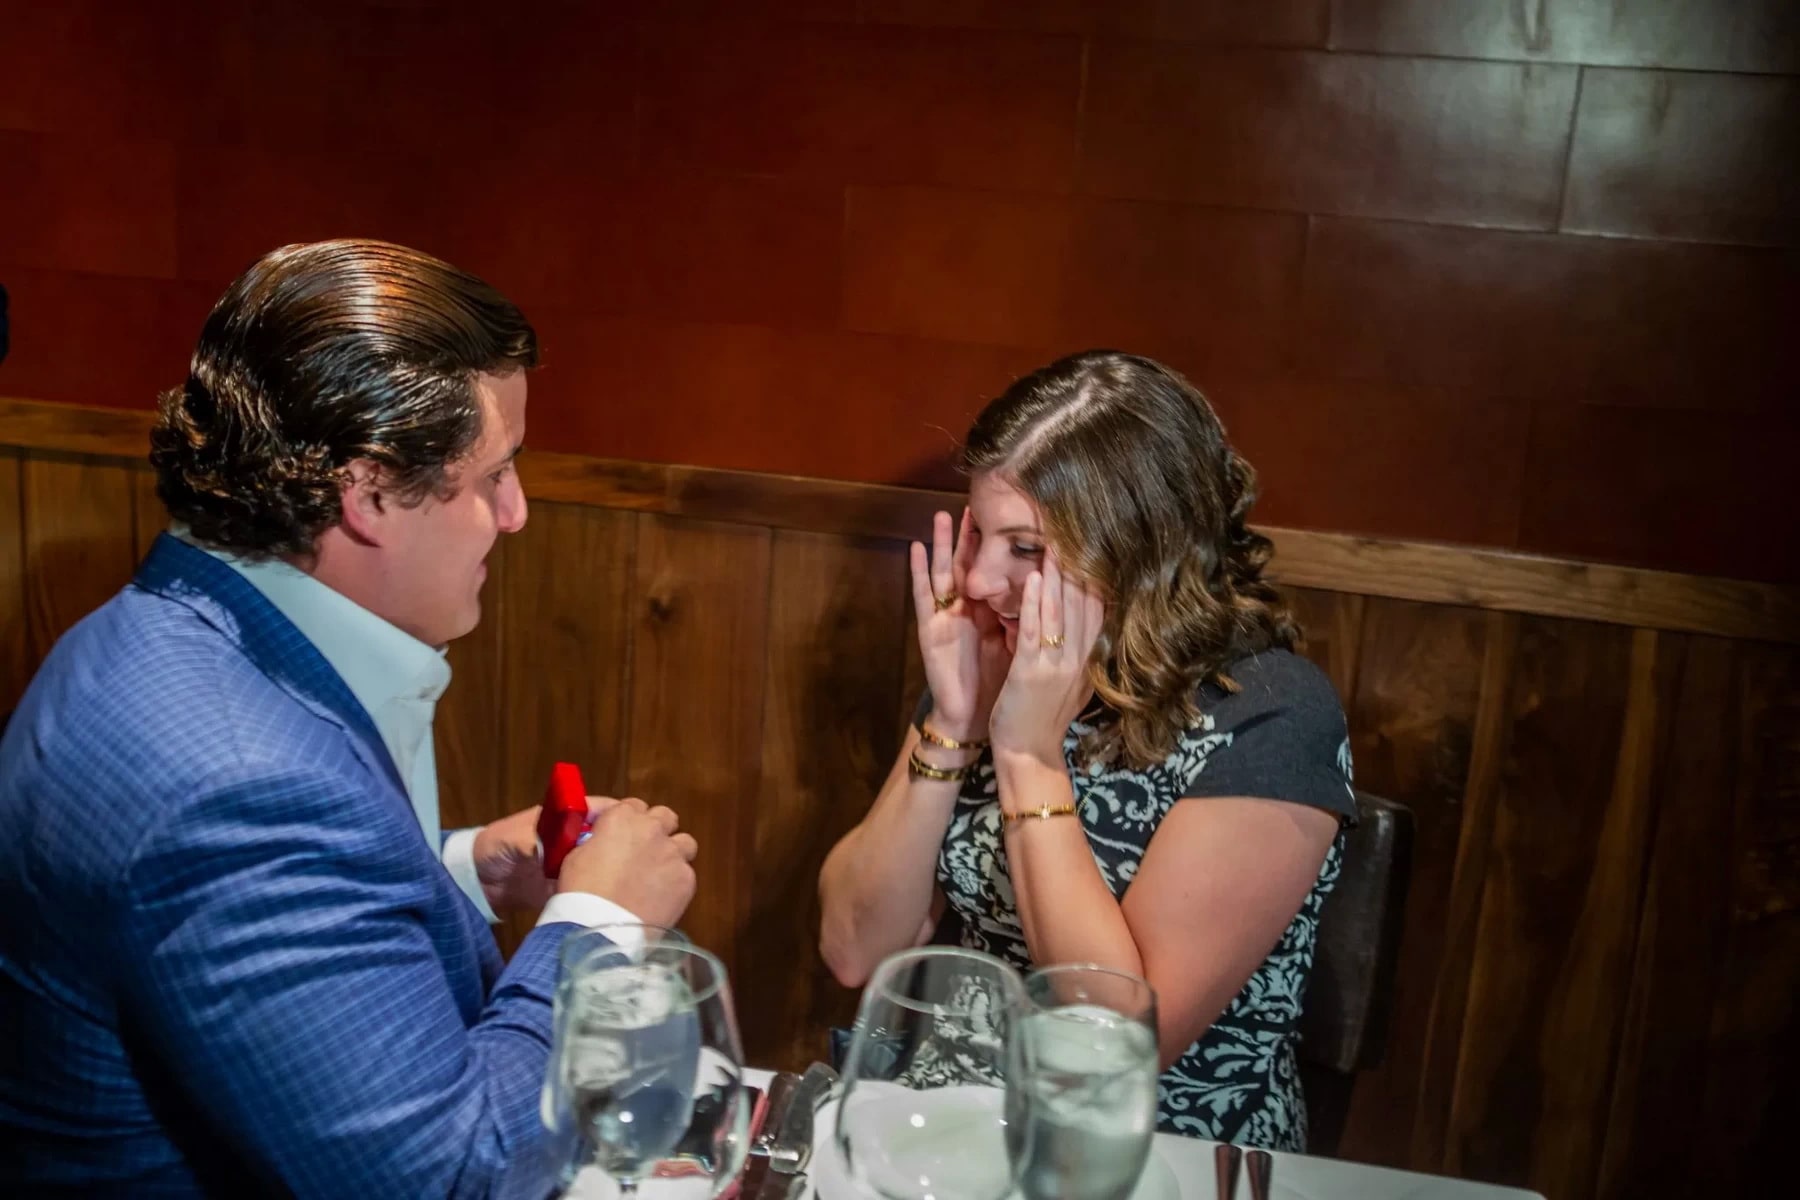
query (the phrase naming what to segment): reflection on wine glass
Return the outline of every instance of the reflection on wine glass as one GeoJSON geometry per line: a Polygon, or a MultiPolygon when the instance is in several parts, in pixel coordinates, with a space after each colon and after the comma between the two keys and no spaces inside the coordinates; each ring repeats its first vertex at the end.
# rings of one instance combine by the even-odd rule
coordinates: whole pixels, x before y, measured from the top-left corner
{"type": "Polygon", "coordinates": [[[544,1093],[547,1122],[572,1132],[571,1196],[633,1195],[654,1179],[656,1194],[704,1200],[728,1184],[741,1165],[747,1144],[748,1107],[742,1083],[742,1054],[725,970],[715,956],[651,926],[644,934],[619,944],[570,949],[558,988],[554,1055],[544,1093]]]}
{"type": "Polygon", "coordinates": [[[845,1067],[833,1141],[847,1176],[859,1190],[890,1200],[999,1200],[1011,1190],[1015,1173],[1006,1151],[1003,1081],[1007,1036],[1025,996],[1017,972],[996,958],[967,949],[936,947],[903,952],[884,960],[866,985],[845,1067]]]}
{"type": "Polygon", "coordinates": [[[1043,968],[1026,977],[1027,1011],[1014,1025],[1009,1043],[1006,1100],[1008,1151],[1017,1169],[1020,1190],[1028,1200],[1123,1200],[1131,1194],[1150,1154],[1157,1116],[1159,1063],[1155,993],[1147,982],[1137,976],[1087,964],[1043,968]]]}

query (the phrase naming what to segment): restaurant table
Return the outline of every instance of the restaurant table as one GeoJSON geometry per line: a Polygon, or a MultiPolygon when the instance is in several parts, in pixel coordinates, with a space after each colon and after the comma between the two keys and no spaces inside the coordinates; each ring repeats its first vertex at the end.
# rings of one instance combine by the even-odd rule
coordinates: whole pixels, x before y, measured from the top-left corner
{"type": "MultiPolygon", "coordinates": [[[[1544,1200],[1537,1192],[1435,1176],[1301,1154],[1273,1152],[1270,1200],[1544,1200]]],[[[1153,1142],[1153,1156],[1130,1200],[1218,1200],[1214,1180],[1214,1142],[1158,1133],[1153,1142]]],[[[858,1194],[844,1185],[835,1150],[830,1147],[835,1099],[821,1108],[815,1131],[815,1145],[805,1200],[859,1200],[858,1194]]],[[[568,1200],[595,1200],[616,1195],[608,1180],[585,1188],[586,1177],[568,1193],[568,1200]]],[[[745,1073],[745,1083],[766,1089],[773,1073],[751,1068],[745,1073]]],[[[1250,1200],[1249,1182],[1240,1173],[1237,1200],[1250,1200]]],[[[644,1200],[651,1200],[655,1185],[645,1185],[640,1194],[644,1200]]]]}

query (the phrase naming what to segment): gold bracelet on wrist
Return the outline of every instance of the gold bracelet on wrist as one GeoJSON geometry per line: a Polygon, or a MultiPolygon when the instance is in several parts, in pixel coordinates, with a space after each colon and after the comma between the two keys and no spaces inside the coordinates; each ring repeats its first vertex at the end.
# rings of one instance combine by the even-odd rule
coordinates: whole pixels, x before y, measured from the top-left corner
{"type": "Polygon", "coordinates": [[[910,756],[908,762],[909,771],[912,775],[936,781],[959,781],[965,777],[968,767],[946,768],[936,767],[924,761],[915,750],[910,756]]]}
{"type": "Polygon", "coordinates": [[[990,743],[986,740],[978,740],[960,741],[943,736],[934,732],[922,722],[919,729],[922,742],[947,750],[981,750],[987,748],[990,743]]]}
{"type": "Polygon", "coordinates": [[[1017,822],[1029,819],[1045,820],[1060,816],[1073,816],[1079,814],[1076,805],[1070,804],[1055,806],[1046,804],[1034,809],[1023,810],[1019,812],[1003,814],[1003,826],[1010,826],[1017,822]]]}

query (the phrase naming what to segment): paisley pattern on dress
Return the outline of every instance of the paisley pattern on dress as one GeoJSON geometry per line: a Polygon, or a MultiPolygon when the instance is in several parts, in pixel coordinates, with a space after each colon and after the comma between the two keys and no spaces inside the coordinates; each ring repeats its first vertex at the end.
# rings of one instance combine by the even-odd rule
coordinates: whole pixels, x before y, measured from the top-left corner
{"type": "MultiPolygon", "coordinates": [[[[1284,1150],[1305,1150],[1306,1117],[1295,1055],[1296,1025],[1315,953],[1318,917],[1339,873],[1344,838],[1341,832],[1328,852],[1311,891],[1272,952],[1214,1024],[1160,1077],[1159,1129],[1164,1132],[1284,1150]]],[[[1160,822],[1214,760],[1233,751],[1234,733],[1216,728],[1213,716],[1205,713],[1166,759],[1144,771],[1102,766],[1076,767],[1080,738],[1092,728],[1077,720],[1066,734],[1063,747],[1079,811],[1097,867],[1116,898],[1124,895],[1160,822]]],[[[1008,873],[995,774],[986,753],[965,778],[939,857],[938,880],[962,922],[962,945],[994,955],[1026,972],[1032,967],[1008,873]]],[[[1347,738],[1335,758],[1349,791],[1352,770],[1347,738]]]]}

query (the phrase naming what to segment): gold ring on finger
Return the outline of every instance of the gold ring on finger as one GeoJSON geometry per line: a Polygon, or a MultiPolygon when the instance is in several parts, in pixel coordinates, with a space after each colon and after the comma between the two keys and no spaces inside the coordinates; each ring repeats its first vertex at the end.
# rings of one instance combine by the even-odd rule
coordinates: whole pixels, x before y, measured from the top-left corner
{"type": "Polygon", "coordinates": [[[1065,639],[1064,635],[1046,635],[1041,640],[1044,645],[1053,648],[1063,646],[1065,639]]]}
{"type": "Polygon", "coordinates": [[[955,604],[959,598],[958,594],[954,589],[944,596],[934,596],[934,610],[941,612],[955,604]]]}

